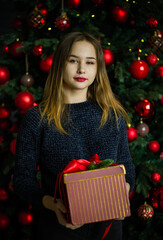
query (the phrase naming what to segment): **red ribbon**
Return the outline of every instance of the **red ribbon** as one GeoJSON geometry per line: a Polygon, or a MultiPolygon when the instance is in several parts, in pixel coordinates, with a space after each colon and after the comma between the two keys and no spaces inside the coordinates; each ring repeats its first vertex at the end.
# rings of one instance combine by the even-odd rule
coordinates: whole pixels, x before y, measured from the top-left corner
{"type": "MultiPolygon", "coordinates": [[[[84,159],[80,159],[76,160],[76,159],[71,160],[68,164],[64,169],[63,171],[58,174],[55,187],[54,200],[54,202],[56,202],[57,188],[59,185],[59,193],[61,198],[65,205],[66,209],[68,209],[68,205],[66,200],[66,196],[64,188],[64,185],[62,179],[63,174],[68,173],[72,173],[77,172],[84,171],[88,170],[88,167],[91,162],[94,162],[92,163],[97,164],[101,162],[101,160],[99,158],[98,154],[96,154],[92,156],[89,161],[84,159]],[[64,198],[62,195],[63,192],[64,198]],[[62,187],[62,192],[61,190],[62,187]]],[[[111,221],[108,227],[107,227],[103,236],[102,239],[103,240],[107,234],[112,224],[112,219],[111,221]]],[[[68,221],[69,221],[69,219],[68,210],[66,213],[68,221]]],[[[115,164],[110,164],[113,165],[115,164]]]]}

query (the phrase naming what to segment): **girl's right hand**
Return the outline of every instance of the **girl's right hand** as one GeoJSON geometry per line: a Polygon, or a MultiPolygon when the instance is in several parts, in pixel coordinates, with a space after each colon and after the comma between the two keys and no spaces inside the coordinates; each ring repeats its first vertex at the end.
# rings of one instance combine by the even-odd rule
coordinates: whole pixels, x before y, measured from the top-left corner
{"type": "Polygon", "coordinates": [[[54,198],[48,195],[47,195],[43,197],[43,201],[42,201],[44,206],[49,209],[55,212],[56,215],[59,223],[67,228],[69,228],[73,230],[79,228],[84,225],[73,225],[67,222],[65,215],[66,211],[66,207],[64,205],[62,200],[60,199],[56,199],[56,203],[54,202],[54,198]]]}

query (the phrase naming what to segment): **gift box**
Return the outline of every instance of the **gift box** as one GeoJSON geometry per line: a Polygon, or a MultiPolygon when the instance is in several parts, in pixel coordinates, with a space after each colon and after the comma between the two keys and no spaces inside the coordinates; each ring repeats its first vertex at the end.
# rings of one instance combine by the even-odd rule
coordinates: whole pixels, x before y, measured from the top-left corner
{"type": "Polygon", "coordinates": [[[70,215],[70,218],[73,225],[77,225],[96,222],[114,219],[126,217],[131,215],[130,209],[129,198],[126,187],[125,173],[126,173],[124,165],[119,165],[103,168],[72,173],[67,173],[63,174],[64,183],[66,187],[67,196],[70,215]]]}

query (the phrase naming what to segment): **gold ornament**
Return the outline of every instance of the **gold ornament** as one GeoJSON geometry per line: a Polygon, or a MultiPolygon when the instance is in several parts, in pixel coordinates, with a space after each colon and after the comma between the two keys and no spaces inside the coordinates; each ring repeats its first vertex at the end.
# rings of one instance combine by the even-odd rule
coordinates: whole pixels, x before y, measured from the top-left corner
{"type": "Polygon", "coordinates": [[[154,214],[154,212],[153,207],[145,202],[145,203],[138,208],[138,217],[139,217],[144,220],[148,220],[152,218],[154,214]]]}

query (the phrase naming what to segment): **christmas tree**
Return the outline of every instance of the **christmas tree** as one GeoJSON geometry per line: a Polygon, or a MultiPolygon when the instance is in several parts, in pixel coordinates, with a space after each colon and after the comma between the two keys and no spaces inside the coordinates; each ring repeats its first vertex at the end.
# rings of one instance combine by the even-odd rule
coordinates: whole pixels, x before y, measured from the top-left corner
{"type": "MultiPolygon", "coordinates": [[[[105,61],[112,88],[118,101],[120,101],[127,111],[130,118],[130,124],[126,128],[130,150],[136,170],[136,185],[130,196],[132,216],[123,220],[124,240],[133,239],[153,239],[162,240],[161,228],[163,224],[163,138],[161,132],[162,128],[163,106],[163,30],[161,15],[162,0],[149,1],[145,0],[109,0],[64,0],[45,0],[35,0],[31,1],[25,0],[13,0],[15,15],[12,20],[12,26],[9,32],[4,31],[0,38],[1,46],[0,69],[0,150],[1,154],[0,167],[0,239],[33,239],[35,227],[35,218],[32,206],[28,206],[15,195],[12,186],[12,179],[15,160],[15,147],[17,134],[21,120],[28,109],[38,104],[42,98],[44,85],[52,62],[52,58],[59,40],[66,34],[73,31],[85,31],[94,35],[100,42],[103,48],[105,61]]],[[[6,1],[1,1],[3,5],[6,1]]]]}

